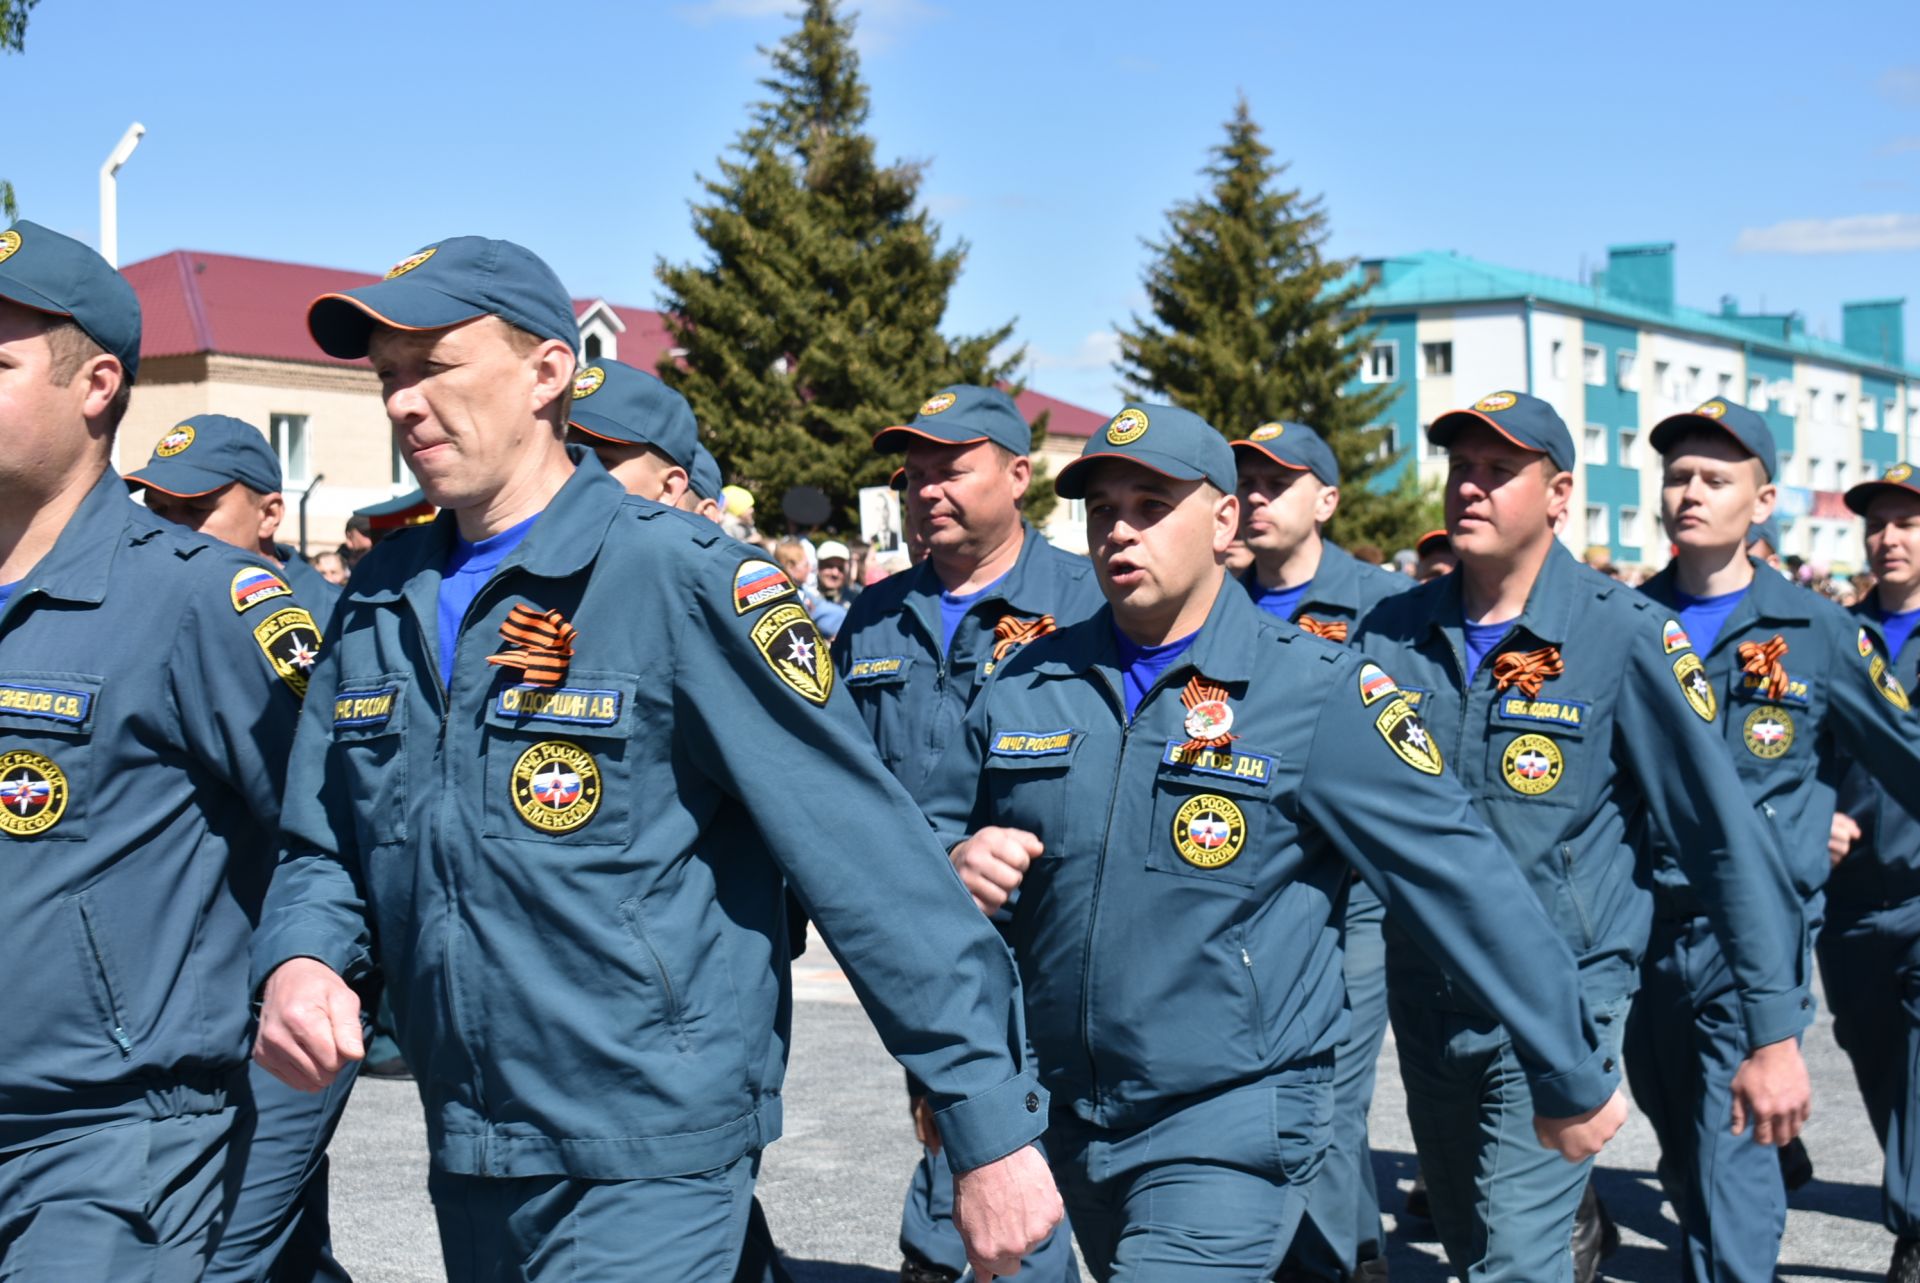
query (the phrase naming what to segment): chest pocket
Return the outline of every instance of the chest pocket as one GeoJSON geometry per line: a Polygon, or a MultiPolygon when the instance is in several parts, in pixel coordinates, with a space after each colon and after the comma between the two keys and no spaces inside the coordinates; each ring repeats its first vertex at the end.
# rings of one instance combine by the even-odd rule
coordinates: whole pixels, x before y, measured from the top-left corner
{"type": "Polygon", "coordinates": [[[1154,780],[1151,829],[1145,836],[1148,868],[1244,895],[1250,894],[1260,880],[1262,869],[1294,831],[1272,802],[1279,758],[1242,746],[1238,740],[1220,749],[1184,750],[1178,740],[1166,742],[1154,780]]]}
{"type": "Polygon", "coordinates": [[[1793,677],[1790,667],[1788,688],[1777,696],[1771,695],[1763,678],[1736,669],[1731,678],[1732,689],[1723,713],[1729,745],[1741,777],[1752,781],[1779,780],[1783,771],[1796,775],[1812,768],[1817,763],[1811,739],[1821,721],[1820,693],[1810,681],[1793,677]]]}
{"type": "Polygon", "coordinates": [[[1579,800],[1587,772],[1611,767],[1591,759],[1604,755],[1603,738],[1594,726],[1595,709],[1591,703],[1547,686],[1536,698],[1512,688],[1495,696],[1490,714],[1484,796],[1489,799],[1529,806],[1574,807],[1579,800]]]}
{"type": "Polygon", "coordinates": [[[1069,727],[995,727],[989,732],[982,784],[990,801],[992,823],[1026,829],[1039,835],[1046,847],[1041,860],[1065,856],[1068,846],[1066,831],[1069,772],[1085,738],[1085,732],[1069,727]]]}
{"type": "Polygon", "coordinates": [[[0,841],[76,841],[88,837],[89,801],[95,793],[98,751],[93,744],[97,707],[104,679],[94,675],[37,671],[0,672],[0,841]]]}
{"type": "Polygon", "coordinates": [[[333,762],[344,783],[354,817],[356,838],[363,851],[407,839],[408,771],[406,732],[411,678],[401,673],[344,678],[336,695],[332,714],[333,762]]]}
{"type": "Polygon", "coordinates": [[[504,682],[490,696],[485,715],[485,771],[484,836],[590,846],[627,844],[632,840],[634,799],[630,757],[637,675],[573,668],[560,686],[544,687],[504,682]]]}

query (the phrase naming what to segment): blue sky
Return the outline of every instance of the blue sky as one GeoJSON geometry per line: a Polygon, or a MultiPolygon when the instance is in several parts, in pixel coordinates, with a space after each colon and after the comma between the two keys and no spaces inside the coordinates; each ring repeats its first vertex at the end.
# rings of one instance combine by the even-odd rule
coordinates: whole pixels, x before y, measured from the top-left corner
{"type": "MultiPolygon", "coordinates": [[[[948,327],[978,331],[1017,314],[1034,387],[1102,409],[1114,405],[1111,328],[1140,303],[1141,237],[1158,234],[1167,205],[1201,190],[1199,171],[1242,90],[1294,183],[1325,196],[1336,255],[1374,255],[1438,248],[1574,278],[1616,242],[1675,240],[1681,301],[1706,308],[1732,293],[1746,306],[1804,311],[1811,331],[1837,337],[1842,300],[1909,295],[1909,360],[1920,362],[1920,30],[1912,2],[1480,5],[866,0],[860,39],[881,155],[926,161],[925,197],[949,235],[972,245],[948,327]]],[[[21,55],[0,59],[1,172],[18,186],[25,216],[95,240],[98,166],[131,120],[150,130],[119,184],[122,262],[182,247],[379,270],[430,239],[466,232],[512,237],[544,254],[575,293],[652,306],[655,258],[697,254],[686,207],[742,125],[791,0],[700,0],[562,5],[339,0],[327,5],[42,0],[21,55]]]]}

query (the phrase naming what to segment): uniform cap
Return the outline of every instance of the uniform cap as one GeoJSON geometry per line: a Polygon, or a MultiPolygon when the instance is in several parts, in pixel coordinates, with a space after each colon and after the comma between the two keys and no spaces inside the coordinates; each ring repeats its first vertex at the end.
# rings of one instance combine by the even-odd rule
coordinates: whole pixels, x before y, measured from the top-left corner
{"type": "Polygon", "coordinates": [[[1200,416],[1172,406],[1130,403],[1113,416],[1105,426],[1088,438],[1081,455],[1059,472],[1054,486],[1061,498],[1082,499],[1091,467],[1103,458],[1130,461],[1178,480],[1206,480],[1225,493],[1232,493],[1236,487],[1237,469],[1233,451],[1223,436],[1200,416]]]}
{"type": "Polygon", "coordinates": [[[1463,427],[1477,423],[1490,427],[1501,436],[1521,448],[1546,455],[1558,470],[1571,471],[1575,464],[1574,443],[1569,431],[1558,413],[1546,402],[1529,394],[1511,391],[1499,391],[1483,397],[1470,408],[1448,412],[1434,421],[1428,429],[1429,440],[1445,449],[1463,427]]]}
{"type": "Polygon", "coordinates": [[[375,323],[402,330],[433,331],[492,315],[540,339],[558,339],[579,352],[579,335],[570,297],[552,270],[532,252],[509,241],[463,236],[436,242],[398,262],[380,282],[316,298],[307,313],[309,330],[322,351],[341,359],[366,357],[375,323]]]}
{"type": "Polygon", "coordinates": [[[1232,442],[1232,448],[1238,451],[1258,452],[1284,468],[1311,472],[1323,485],[1336,486],[1340,484],[1339,466],[1332,450],[1323,437],[1313,428],[1300,423],[1275,421],[1258,426],[1246,439],[1232,442]]]}
{"type": "Polygon", "coordinates": [[[76,240],[24,219],[0,234],[0,297],[38,312],[68,318],[105,351],[119,360],[130,383],[137,375],[142,328],[140,303],[131,285],[100,254],[76,240]]]}
{"type": "Polygon", "coordinates": [[[1920,480],[1911,464],[1899,463],[1889,468],[1878,478],[1857,484],[1845,493],[1844,500],[1849,509],[1863,516],[1876,496],[1885,491],[1902,491],[1920,496],[1920,480]]]}
{"type": "Polygon", "coordinates": [[[946,387],[925,400],[910,423],[884,429],[873,438],[874,449],[883,452],[906,451],[917,439],[956,445],[991,442],[1021,456],[1031,451],[1032,431],[1012,397],[997,388],[958,384],[946,387]]]}
{"type": "Polygon", "coordinates": [[[186,418],[160,438],[146,466],[124,478],[131,485],[144,486],[175,497],[190,498],[204,496],[237,481],[260,495],[279,492],[284,484],[279,460],[261,429],[234,417],[209,414],[186,418]]]}
{"type": "Polygon", "coordinates": [[[1655,426],[1647,437],[1655,451],[1664,455],[1678,436],[1691,429],[1706,428],[1724,431],[1749,453],[1760,460],[1769,480],[1774,479],[1777,465],[1776,444],[1762,414],[1719,397],[1714,397],[1692,411],[1669,416],[1655,426]]]}
{"type": "Polygon", "coordinates": [[[689,485],[697,497],[703,500],[719,501],[724,483],[723,475],[717,460],[705,446],[696,442],[693,462],[689,467],[689,485]]]}
{"type": "Polygon", "coordinates": [[[569,416],[571,426],[589,436],[611,442],[656,447],[683,468],[691,469],[698,445],[698,430],[691,407],[684,397],[655,376],[618,361],[602,359],[582,369],[576,374],[569,416]]]}

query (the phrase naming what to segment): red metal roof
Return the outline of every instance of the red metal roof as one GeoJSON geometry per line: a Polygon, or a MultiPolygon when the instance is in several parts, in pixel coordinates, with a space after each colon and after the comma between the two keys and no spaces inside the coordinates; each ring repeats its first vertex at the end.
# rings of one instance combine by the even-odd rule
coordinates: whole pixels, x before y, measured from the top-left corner
{"type": "MultiPolygon", "coordinates": [[[[140,299],[143,315],[142,359],[206,353],[350,367],[363,362],[329,357],[314,343],[306,327],[307,307],[316,296],[374,283],[380,277],[370,273],[190,250],[176,250],[121,269],[140,299]]],[[[661,312],[606,303],[626,328],[617,335],[618,358],[625,363],[652,372],[673,343],[661,312]]],[[[1016,404],[1031,423],[1043,411],[1050,412],[1048,433],[1074,439],[1087,439],[1105,423],[1106,416],[1029,389],[1019,394],[1016,404]]],[[[582,317],[601,299],[574,299],[576,316],[582,317]]]]}

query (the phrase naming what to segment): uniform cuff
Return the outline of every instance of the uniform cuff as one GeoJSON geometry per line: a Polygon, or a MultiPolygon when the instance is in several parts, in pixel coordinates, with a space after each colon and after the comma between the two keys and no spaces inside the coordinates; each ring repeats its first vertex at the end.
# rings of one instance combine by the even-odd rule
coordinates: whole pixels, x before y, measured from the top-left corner
{"type": "Polygon", "coordinates": [[[311,958],[328,966],[345,979],[349,979],[360,954],[358,947],[350,943],[344,946],[327,933],[311,928],[290,927],[256,937],[252,947],[252,978],[250,992],[254,1001],[258,1002],[262,988],[273,971],[286,962],[303,957],[311,958]]]}
{"type": "Polygon", "coordinates": [[[1799,988],[1784,994],[1758,999],[1741,995],[1742,1013],[1749,1050],[1797,1037],[1812,1023],[1814,1016],[1813,998],[1807,989],[1799,988]]]}
{"type": "Polygon", "coordinates": [[[1048,1121],[1049,1095],[1031,1071],[1026,1071],[985,1092],[950,1105],[936,1114],[942,1147],[951,1169],[957,1173],[973,1169],[1004,1157],[1041,1138],[1048,1121]]]}
{"type": "Polygon", "coordinates": [[[1530,1090],[1536,1114],[1546,1118],[1567,1118],[1586,1113],[1603,1105],[1610,1099],[1620,1082],[1619,1068],[1613,1056],[1603,1048],[1597,1048],[1575,1067],[1550,1075],[1528,1074],[1530,1090]]]}

